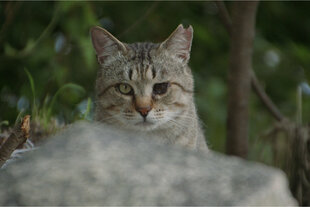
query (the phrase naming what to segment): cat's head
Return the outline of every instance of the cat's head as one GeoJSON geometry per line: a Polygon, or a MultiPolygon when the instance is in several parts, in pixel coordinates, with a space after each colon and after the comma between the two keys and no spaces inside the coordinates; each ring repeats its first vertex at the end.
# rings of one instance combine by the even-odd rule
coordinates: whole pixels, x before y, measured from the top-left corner
{"type": "Polygon", "coordinates": [[[163,42],[158,44],[150,43],[136,43],[132,44],[122,43],[107,31],[99,27],[93,27],[91,30],[91,35],[93,46],[96,52],[98,62],[100,65],[96,85],[97,100],[95,120],[108,123],[125,128],[143,131],[147,131],[156,129],[167,128],[182,116],[186,117],[186,113],[192,107],[193,101],[192,95],[193,87],[193,80],[191,71],[187,64],[189,60],[192,41],[193,31],[192,27],[185,28],[180,24],[175,31],[163,42]]]}

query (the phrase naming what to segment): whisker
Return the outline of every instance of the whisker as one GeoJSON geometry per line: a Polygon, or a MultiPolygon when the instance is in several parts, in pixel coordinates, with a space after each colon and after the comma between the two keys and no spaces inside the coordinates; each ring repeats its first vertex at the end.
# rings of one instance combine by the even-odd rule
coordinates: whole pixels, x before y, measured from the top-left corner
{"type": "Polygon", "coordinates": [[[174,123],[177,128],[178,126],[178,129],[183,130],[189,127],[184,125],[183,125],[172,119],[167,122],[169,122],[174,123]]]}
{"type": "Polygon", "coordinates": [[[117,115],[111,115],[108,117],[100,119],[99,121],[102,122],[112,119],[115,119],[122,116],[119,114],[115,114],[117,115]]]}

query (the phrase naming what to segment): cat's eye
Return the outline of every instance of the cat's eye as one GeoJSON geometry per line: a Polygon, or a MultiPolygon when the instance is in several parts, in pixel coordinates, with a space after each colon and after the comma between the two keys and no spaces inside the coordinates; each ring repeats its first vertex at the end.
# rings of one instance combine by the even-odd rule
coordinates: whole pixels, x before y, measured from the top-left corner
{"type": "Polygon", "coordinates": [[[131,95],[133,94],[133,90],[131,86],[127,84],[121,83],[123,84],[119,84],[118,86],[118,90],[121,91],[119,92],[125,95],[131,95]]]}
{"type": "Polygon", "coordinates": [[[158,83],[153,86],[153,94],[157,95],[161,95],[166,93],[168,88],[170,84],[167,82],[163,82],[165,83],[158,83]]]}

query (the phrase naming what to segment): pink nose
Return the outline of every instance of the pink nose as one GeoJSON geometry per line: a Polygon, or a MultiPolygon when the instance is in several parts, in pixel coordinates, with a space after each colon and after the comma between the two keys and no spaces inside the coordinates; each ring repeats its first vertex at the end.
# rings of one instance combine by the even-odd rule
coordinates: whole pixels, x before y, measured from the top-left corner
{"type": "Polygon", "coordinates": [[[136,110],[142,115],[140,116],[146,117],[147,116],[149,111],[152,109],[151,106],[146,106],[148,107],[136,107],[136,110]]]}

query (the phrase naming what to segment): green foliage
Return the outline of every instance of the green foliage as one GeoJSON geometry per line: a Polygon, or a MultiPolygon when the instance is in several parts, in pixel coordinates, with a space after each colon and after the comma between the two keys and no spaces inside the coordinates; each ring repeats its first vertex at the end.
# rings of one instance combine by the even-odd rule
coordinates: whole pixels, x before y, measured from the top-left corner
{"type": "MultiPolygon", "coordinates": [[[[30,85],[33,99],[31,112],[32,116],[33,119],[40,123],[40,125],[47,129],[49,124],[52,120],[53,116],[52,112],[58,97],[65,92],[66,92],[66,98],[69,95],[71,101],[77,98],[70,96],[69,90],[74,91],[78,92],[77,93],[76,95],[82,97],[86,92],[84,88],[79,85],[73,83],[69,83],[65,84],[57,90],[50,102],[48,101],[48,97],[46,96],[44,100],[42,108],[40,109],[37,108],[36,100],[35,85],[33,78],[29,71],[25,68],[24,71],[26,72],[30,85]]],[[[20,120],[22,115],[24,114],[24,110],[21,110],[17,117],[15,123],[20,120]]],[[[90,110],[91,99],[88,100],[87,111],[85,117],[87,116],[90,110]]]]}
{"type": "Polygon", "coordinates": [[[52,99],[47,111],[47,117],[50,117],[56,101],[59,95],[69,89],[75,90],[82,94],[85,94],[85,92],[84,88],[76,84],[72,83],[68,83],[68,84],[63,85],[55,94],[53,98],[52,99]]]}
{"type": "Polygon", "coordinates": [[[4,126],[9,126],[9,121],[5,120],[3,121],[1,121],[0,124],[0,134],[1,132],[1,127],[4,126]]]}
{"type": "Polygon", "coordinates": [[[73,100],[74,101],[74,99],[79,99],[85,95],[85,89],[79,85],[72,83],[67,83],[58,89],[52,99],[49,102],[49,97],[47,96],[44,101],[42,108],[38,110],[37,116],[34,117],[35,120],[41,123],[42,126],[47,129],[49,124],[55,115],[52,114],[53,110],[55,107],[57,100],[62,94],[66,93],[66,96],[69,96],[71,101],[73,100]],[[70,91],[76,93],[74,98],[73,99],[72,94],[70,97],[70,91]]]}
{"type": "Polygon", "coordinates": [[[5,120],[0,122],[0,127],[3,126],[8,126],[9,125],[9,121],[5,120]]]}

